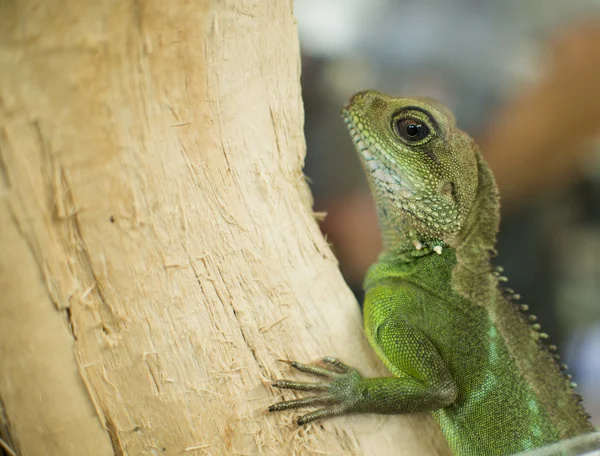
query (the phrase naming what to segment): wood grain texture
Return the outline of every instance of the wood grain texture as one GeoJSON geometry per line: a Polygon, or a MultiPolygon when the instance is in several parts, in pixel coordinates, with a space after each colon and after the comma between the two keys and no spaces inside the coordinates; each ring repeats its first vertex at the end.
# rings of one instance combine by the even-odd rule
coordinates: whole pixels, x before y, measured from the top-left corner
{"type": "Polygon", "coordinates": [[[434,422],[425,414],[406,417],[345,417],[297,429],[292,414],[267,415],[265,408],[281,396],[269,386],[270,380],[291,374],[277,359],[313,360],[325,354],[336,355],[370,375],[385,373],[363,337],[359,312],[312,214],[310,194],[301,171],[304,157],[303,113],[299,83],[300,64],[296,27],[289,1],[93,1],[24,0],[2,3],[0,18],[0,422],[0,437],[19,455],[344,454],[445,454],[445,444],[434,422]]]}

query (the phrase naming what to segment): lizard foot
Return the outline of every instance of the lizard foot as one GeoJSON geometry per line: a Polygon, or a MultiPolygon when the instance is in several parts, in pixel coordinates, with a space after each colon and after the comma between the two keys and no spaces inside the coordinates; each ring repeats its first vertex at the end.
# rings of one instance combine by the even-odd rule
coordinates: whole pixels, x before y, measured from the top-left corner
{"type": "Polygon", "coordinates": [[[325,368],[315,364],[307,365],[292,361],[285,361],[299,371],[326,378],[326,380],[318,382],[303,382],[284,380],[276,380],[271,386],[282,389],[291,389],[299,391],[313,391],[323,393],[313,396],[276,403],[270,406],[268,410],[272,412],[318,405],[327,406],[302,416],[297,421],[298,425],[303,425],[316,420],[348,413],[359,411],[358,403],[363,397],[361,390],[362,377],[357,370],[332,357],[325,357],[319,361],[325,368]]]}

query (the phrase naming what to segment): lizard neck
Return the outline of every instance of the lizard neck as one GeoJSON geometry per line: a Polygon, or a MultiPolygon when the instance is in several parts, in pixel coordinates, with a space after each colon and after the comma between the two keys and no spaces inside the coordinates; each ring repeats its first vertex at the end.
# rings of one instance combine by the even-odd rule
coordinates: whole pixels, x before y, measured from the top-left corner
{"type": "Polygon", "coordinates": [[[432,246],[438,244],[442,244],[441,240],[429,246],[424,244],[421,249],[416,249],[415,244],[417,237],[412,227],[398,207],[396,201],[389,198],[381,188],[371,183],[371,187],[372,193],[375,197],[383,244],[383,249],[380,259],[391,262],[409,262],[419,258],[433,253],[432,246]]]}
{"type": "Polygon", "coordinates": [[[493,175],[481,155],[477,152],[478,172],[478,187],[475,201],[462,229],[451,243],[456,249],[457,264],[452,273],[452,282],[456,290],[465,297],[481,303],[492,302],[492,294],[497,286],[497,281],[491,273],[491,258],[495,251],[495,245],[500,219],[500,204],[498,191],[493,175]]]}
{"type": "Polygon", "coordinates": [[[426,255],[436,254],[432,251],[434,245],[446,245],[456,250],[457,263],[452,276],[453,285],[463,296],[474,298],[475,290],[491,290],[496,286],[488,282],[492,280],[490,259],[494,252],[500,217],[500,207],[498,191],[493,175],[481,155],[477,151],[478,178],[477,193],[471,209],[460,231],[446,239],[429,239],[423,243],[421,249],[414,247],[418,237],[410,223],[398,208],[394,199],[389,198],[385,191],[371,182],[371,188],[376,199],[384,249],[379,261],[408,263],[426,255]]]}
{"type": "Polygon", "coordinates": [[[480,153],[476,152],[478,171],[477,193],[471,208],[460,230],[446,239],[428,239],[423,242],[423,248],[418,251],[415,247],[415,243],[419,237],[411,224],[399,209],[396,200],[389,197],[385,190],[375,184],[370,180],[371,189],[376,201],[384,248],[384,255],[391,259],[404,259],[408,261],[432,253],[432,247],[436,245],[447,245],[456,249],[459,264],[473,271],[487,269],[486,265],[489,265],[491,254],[495,252],[495,245],[500,219],[500,206],[498,190],[492,173],[480,153]]]}

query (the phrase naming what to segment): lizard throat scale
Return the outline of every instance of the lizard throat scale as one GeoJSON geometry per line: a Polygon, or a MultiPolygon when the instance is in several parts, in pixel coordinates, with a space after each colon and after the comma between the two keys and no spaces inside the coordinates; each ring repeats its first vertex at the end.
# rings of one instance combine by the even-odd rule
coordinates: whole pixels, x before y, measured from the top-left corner
{"type": "Polygon", "coordinates": [[[324,357],[318,365],[290,364],[295,368],[327,379],[313,383],[279,380],[274,383],[275,387],[317,392],[313,396],[273,404],[271,411],[321,406],[299,418],[298,424],[347,413],[370,413],[393,414],[428,411],[433,414],[455,455],[506,455],[530,450],[564,439],[592,432],[593,428],[569,377],[557,361],[556,347],[545,342],[548,337],[518,303],[518,295],[500,285],[505,279],[491,264],[499,223],[499,195],[492,174],[472,139],[456,127],[452,114],[443,106],[433,100],[394,98],[372,90],[356,93],[342,112],[376,201],[385,249],[365,278],[364,327],[370,343],[393,377],[363,378],[357,370],[332,357],[324,357]]]}

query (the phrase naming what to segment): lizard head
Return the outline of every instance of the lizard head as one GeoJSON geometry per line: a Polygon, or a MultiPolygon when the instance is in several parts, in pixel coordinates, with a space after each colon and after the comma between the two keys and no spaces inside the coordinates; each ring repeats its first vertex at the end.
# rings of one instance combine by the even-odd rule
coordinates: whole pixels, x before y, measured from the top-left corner
{"type": "Polygon", "coordinates": [[[470,137],[456,127],[454,117],[444,106],[432,100],[418,99],[394,98],[375,91],[363,91],[354,95],[342,113],[366,172],[376,200],[385,237],[385,229],[402,230],[416,248],[450,243],[463,226],[476,197],[478,182],[478,170],[477,147],[470,137]]]}

